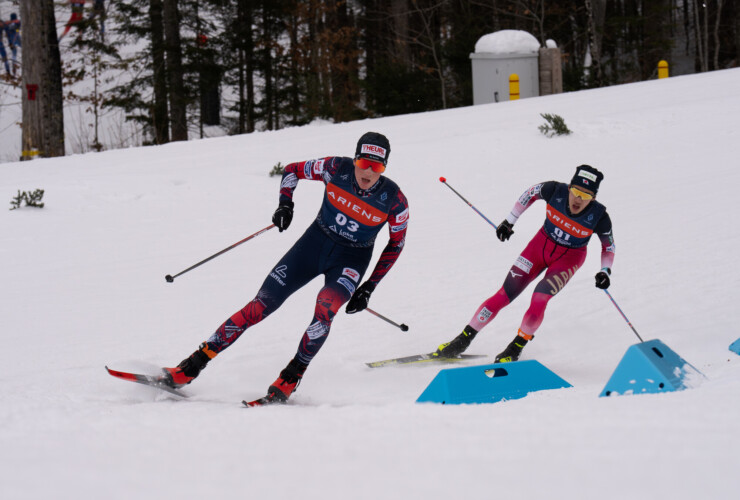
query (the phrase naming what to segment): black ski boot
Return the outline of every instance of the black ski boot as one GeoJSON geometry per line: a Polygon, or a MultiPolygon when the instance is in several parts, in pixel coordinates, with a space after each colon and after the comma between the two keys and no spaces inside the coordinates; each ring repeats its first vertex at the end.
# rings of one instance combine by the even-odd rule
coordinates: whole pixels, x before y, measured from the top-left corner
{"type": "Polygon", "coordinates": [[[202,369],[204,369],[208,362],[216,356],[216,352],[212,351],[205,342],[195,352],[185,359],[175,368],[164,368],[166,375],[166,381],[172,388],[179,388],[191,382],[197,377],[202,369]]]}
{"type": "Polygon", "coordinates": [[[462,332],[450,342],[441,344],[433,355],[433,356],[443,358],[453,358],[458,356],[466,350],[478,332],[470,326],[468,324],[462,332]]]}
{"type": "Polygon", "coordinates": [[[524,337],[525,334],[520,330],[519,332],[512,342],[507,346],[505,350],[498,354],[495,359],[495,363],[500,363],[513,362],[518,360],[524,347],[525,347],[529,340],[533,340],[534,336],[527,335],[528,338],[524,337]]]}

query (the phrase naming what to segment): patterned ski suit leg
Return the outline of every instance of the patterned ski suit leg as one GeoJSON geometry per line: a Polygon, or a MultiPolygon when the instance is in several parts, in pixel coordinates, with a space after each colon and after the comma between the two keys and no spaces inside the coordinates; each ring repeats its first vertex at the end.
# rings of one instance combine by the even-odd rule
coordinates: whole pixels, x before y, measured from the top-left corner
{"type": "Polygon", "coordinates": [[[469,323],[475,330],[479,331],[484,327],[506,306],[515,300],[530,283],[545,269],[546,265],[540,251],[543,245],[543,238],[547,239],[540,230],[533,238],[509,270],[503,285],[497,292],[480,306],[469,323]]]}
{"type": "Polygon", "coordinates": [[[544,319],[545,310],[550,300],[562,290],[585,261],[587,253],[586,247],[574,248],[569,248],[558,245],[547,238],[542,249],[542,256],[547,265],[547,271],[542,279],[535,288],[530,305],[523,318],[520,327],[521,331],[529,335],[534,335],[544,319]]]}
{"type": "Polygon", "coordinates": [[[207,341],[209,348],[215,352],[219,353],[234,343],[242,334],[245,330],[261,321],[279,308],[287,298],[314,278],[319,274],[318,266],[320,246],[316,242],[316,235],[311,226],[274,267],[263,283],[254,299],[224,322],[207,341]]]}
{"type": "Polygon", "coordinates": [[[328,337],[332,322],[339,309],[350,299],[356,288],[360,283],[372,257],[372,248],[357,248],[347,247],[331,242],[332,249],[323,254],[322,270],[325,276],[325,285],[318,294],[313,318],[302,338],[298,348],[296,357],[301,363],[309,364],[321,348],[328,337]]]}
{"type": "Polygon", "coordinates": [[[346,289],[336,287],[336,283],[328,284],[321,289],[317,297],[314,315],[309,326],[304,333],[300,342],[297,352],[297,359],[304,364],[308,364],[319,351],[328,337],[332,322],[335,316],[343,304],[347,302],[351,295],[347,293],[346,289]]]}

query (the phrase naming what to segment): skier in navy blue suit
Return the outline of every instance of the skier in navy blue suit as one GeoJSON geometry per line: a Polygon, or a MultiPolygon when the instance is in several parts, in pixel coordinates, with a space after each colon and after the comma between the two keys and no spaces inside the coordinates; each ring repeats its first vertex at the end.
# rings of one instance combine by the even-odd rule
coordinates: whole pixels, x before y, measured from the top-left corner
{"type": "Polygon", "coordinates": [[[326,186],[322,205],[315,220],[293,246],[272,269],[254,299],[224,322],[200,348],[174,368],[166,368],[171,386],[180,387],[191,382],[212,358],[235,342],[246,329],[261,321],[280,307],[287,298],[318,275],[325,275],[324,287],[318,293],[313,319],[303,335],[296,354],[274,383],[269,386],[267,396],[253,403],[260,404],[287,401],[300,382],[307,367],[327,339],[332,321],[342,305],[349,302],[345,311],[350,314],[364,310],[374,289],[396,261],[404,246],[409,214],[407,199],[393,181],[383,176],[390,152],[390,144],[386,137],[379,133],[367,132],[358,141],[354,158],[344,157],[329,157],[289,164],[285,169],[280,188],[279,205],[273,216],[273,222],[281,232],[289,227],[293,214],[293,193],[300,179],[322,181],[326,186]],[[386,222],[389,228],[390,238],[369,278],[360,284],[370,263],[376,237],[386,222]]]}

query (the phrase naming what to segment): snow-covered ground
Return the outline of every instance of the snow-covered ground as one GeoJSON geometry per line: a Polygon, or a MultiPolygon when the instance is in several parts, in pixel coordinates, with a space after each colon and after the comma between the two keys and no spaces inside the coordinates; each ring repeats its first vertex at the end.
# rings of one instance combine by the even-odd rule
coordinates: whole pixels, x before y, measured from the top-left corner
{"type": "MultiPolygon", "coordinates": [[[[737,205],[734,196],[740,180],[738,134],[740,69],[504,103],[335,125],[318,126],[0,165],[0,198],[8,202],[20,190],[45,189],[43,209],[0,210],[0,311],[3,354],[0,369],[0,494],[3,499],[79,498],[429,498],[730,499],[740,492],[740,357],[727,349],[740,335],[737,205]],[[629,346],[639,341],[592,278],[599,267],[599,244],[594,238],[586,265],[551,304],[536,339],[524,350],[575,387],[534,393],[523,399],[485,405],[442,405],[414,403],[441,367],[424,365],[369,370],[364,362],[428,351],[456,336],[481,302],[499,288],[511,264],[545,218],[542,201],[522,216],[509,243],[500,243],[489,225],[437,180],[442,175],[495,223],[503,218],[526,186],[549,179],[567,181],[582,162],[598,167],[606,174],[599,195],[614,221],[617,251],[610,290],[644,340],[658,338],[705,374],[708,380],[694,389],[657,395],[597,397],[629,346]],[[406,334],[368,313],[337,316],[330,337],[288,406],[244,409],[239,401],[260,396],[293,355],[312,314],[318,278],[217,358],[187,390],[191,397],[180,402],[152,389],[114,379],[103,368],[148,371],[180,362],[226,318],[250,300],[271,268],[316,215],[324,185],[306,180],[297,186],[295,219],[287,233],[273,230],[166,284],[163,276],[176,273],[269,224],[277,202],[278,178],[267,176],[273,165],[326,155],[352,155],[357,138],[368,129],[386,133],[393,146],[387,175],[398,182],[410,200],[411,217],[406,250],[372,297],[371,308],[411,328],[406,334]],[[562,115],[574,135],[549,139],[538,131],[542,112],[562,115]]],[[[530,296],[532,286],[479,335],[468,352],[494,356],[513,338],[530,296]]]]}

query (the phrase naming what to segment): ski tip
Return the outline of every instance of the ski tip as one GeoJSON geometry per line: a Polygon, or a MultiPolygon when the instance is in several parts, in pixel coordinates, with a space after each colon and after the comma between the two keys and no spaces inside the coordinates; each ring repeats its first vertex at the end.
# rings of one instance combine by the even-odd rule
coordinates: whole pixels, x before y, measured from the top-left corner
{"type": "Polygon", "coordinates": [[[442,183],[446,182],[446,178],[445,177],[441,177],[439,178],[440,182],[444,182],[442,183]]]}

